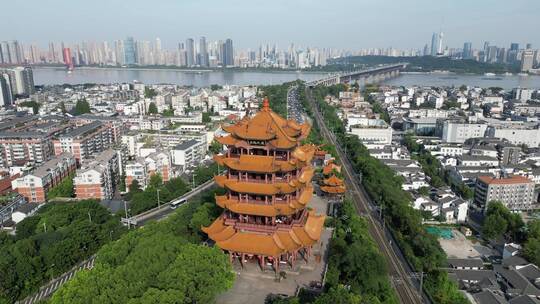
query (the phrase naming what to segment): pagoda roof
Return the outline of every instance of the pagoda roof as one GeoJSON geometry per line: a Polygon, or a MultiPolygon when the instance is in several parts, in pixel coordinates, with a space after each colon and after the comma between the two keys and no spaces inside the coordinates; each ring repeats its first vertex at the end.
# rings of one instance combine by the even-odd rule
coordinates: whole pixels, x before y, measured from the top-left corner
{"type": "MultiPolygon", "coordinates": [[[[309,134],[311,126],[307,123],[299,124],[292,120],[286,120],[271,110],[269,106],[268,99],[265,98],[262,109],[250,118],[246,115],[243,119],[232,125],[222,125],[223,130],[231,134],[232,139],[269,141],[272,146],[279,148],[290,148],[296,145],[309,134]]],[[[233,144],[237,142],[230,139],[221,139],[219,143],[229,142],[229,144],[233,144]]]]}
{"type": "Polygon", "coordinates": [[[341,166],[337,165],[332,161],[330,161],[323,169],[323,174],[326,175],[330,175],[335,169],[337,172],[341,172],[341,166]]]}
{"type": "Polygon", "coordinates": [[[345,193],[346,189],[345,186],[321,186],[320,188],[323,192],[333,194],[341,194],[345,193]]]}
{"type": "Polygon", "coordinates": [[[325,219],[325,215],[316,215],[314,211],[309,211],[306,222],[303,226],[291,226],[289,230],[281,228],[269,233],[259,233],[237,230],[232,226],[225,225],[224,218],[220,217],[208,227],[202,227],[202,230],[222,249],[227,251],[268,256],[277,256],[284,253],[295,251],[307,246],[311,246],[319,240],[323,229],[325,219]]]}
{"type": "Polygon", "coordinates": [[[242,155],[238,158],[229,158],[224,155],[215,155],[214,160],[219,164],[238,171],[263,172],[267,173],[280,172],[286,172],[291,171],[297,168],[294,162],[285,161],[279,160],[275,160],[274,156],[250,155],[242,155]]]}
{"type": "Polygon", "coordinates": [[[311,199],[313,194],[313,187],[307,186],[301,193],[298,199],[291,200],[290,203],[260,204],[254,203],[245,203],[235,199],[228,199],[227,195],[220,196],[216,196],[216,204],[235,213],[270,217],[280,215],[291,215],[305,208],[307,204],[311,199]]]}
{"type": "Polygon", "coordinates": [[[343,186],[344,184],[343,180],[339,178],[335,175],[332,175],[328,178],[323,180],[323,184],[327,185],[328,186],[343,186]]]}
{"type": "Polygon", "coordinates": [[[272,195],[280,193],[285,193],[283,194],[291,193],[310,182],[314,174],[314,169],[311,167],[305,167],[299,177],[289,182],[264,183],[245,181],[239,181],[236,179],[229,179],[224,175],[219,175],[214,177],[215,181],[220,186],[239,193],[246,193],[268,195],[272,195]]]}

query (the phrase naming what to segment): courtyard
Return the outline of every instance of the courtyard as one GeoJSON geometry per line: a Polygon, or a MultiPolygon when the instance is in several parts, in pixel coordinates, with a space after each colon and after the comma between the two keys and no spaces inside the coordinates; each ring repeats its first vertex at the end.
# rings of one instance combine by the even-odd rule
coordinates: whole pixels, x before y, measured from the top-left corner
{"type": "Polygon", "coordinates": [[[498,254],[493,250],[483,245],[479,242],[474,242],[471,240],[466,238],[460,231],[456,229],[451,229],[453,238],[449,239],[440,238],[438,239],[441,246],[446,253],[449,258],[459,258],[463,259],[468,258],[476,258],[478,257],[495,255],[498,254]]]}

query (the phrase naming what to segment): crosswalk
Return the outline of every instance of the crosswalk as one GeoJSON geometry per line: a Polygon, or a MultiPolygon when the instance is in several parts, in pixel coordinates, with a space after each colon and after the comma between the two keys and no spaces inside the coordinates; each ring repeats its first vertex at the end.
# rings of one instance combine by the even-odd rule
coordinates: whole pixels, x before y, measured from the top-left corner
{"type": "Polygon", "coordinates": [[[53,280],[47,284],[41,287],[39,291],[23,300],[16,302],[18,304],[33,304],[38,302],[47,298],[62,285],[74,277],[76,273],[82,270],[87,269],[93,269],[95,261],[95,256],[92,256],[61,276],[53,280]]]}

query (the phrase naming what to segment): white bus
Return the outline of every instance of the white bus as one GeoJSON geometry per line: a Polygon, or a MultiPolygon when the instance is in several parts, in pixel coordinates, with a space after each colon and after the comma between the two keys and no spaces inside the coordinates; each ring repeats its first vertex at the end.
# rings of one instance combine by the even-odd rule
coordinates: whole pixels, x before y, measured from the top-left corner
{"type": "Polygon", "coordinates": [[[185,203],[186,201],[187,203],[187,199],[180,199],[180,200],[172,202],[170,205],[171,210],[172,209],[176,209],[179,206],[185,203]]]}

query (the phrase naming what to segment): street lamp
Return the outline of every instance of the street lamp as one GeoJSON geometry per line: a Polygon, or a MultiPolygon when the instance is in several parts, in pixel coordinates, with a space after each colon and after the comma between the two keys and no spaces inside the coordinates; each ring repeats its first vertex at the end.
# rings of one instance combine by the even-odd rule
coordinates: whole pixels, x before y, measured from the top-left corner
{"type": "Polygon", "coordinates": [[[157,195],[158,209],[159,211],[160,207],[160,199],[159,195],[160,189],[156,189],[157,195]]]}

